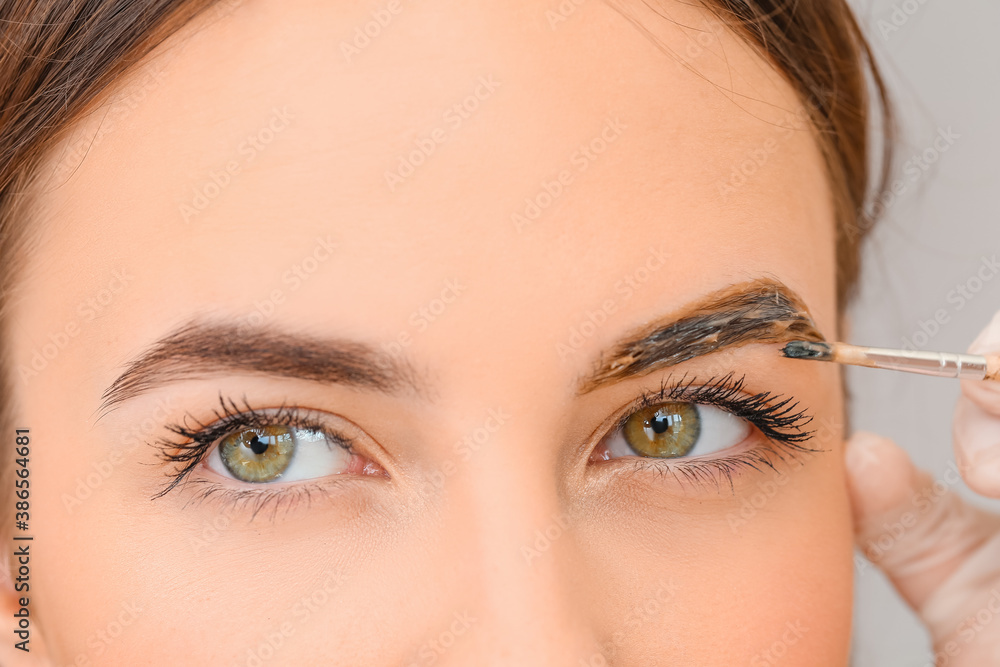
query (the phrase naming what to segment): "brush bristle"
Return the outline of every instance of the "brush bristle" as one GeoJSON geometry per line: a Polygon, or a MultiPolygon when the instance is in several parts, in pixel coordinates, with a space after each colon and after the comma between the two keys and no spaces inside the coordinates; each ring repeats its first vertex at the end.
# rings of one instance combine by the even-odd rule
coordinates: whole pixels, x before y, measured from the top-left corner
{"type": "Polygon", "coordinates": [[[784,346],[781,350],[785,357],[796,359],[831,360],[833,356],[833,348],[827,343],[804,341],[791,341],[784,346]]]}

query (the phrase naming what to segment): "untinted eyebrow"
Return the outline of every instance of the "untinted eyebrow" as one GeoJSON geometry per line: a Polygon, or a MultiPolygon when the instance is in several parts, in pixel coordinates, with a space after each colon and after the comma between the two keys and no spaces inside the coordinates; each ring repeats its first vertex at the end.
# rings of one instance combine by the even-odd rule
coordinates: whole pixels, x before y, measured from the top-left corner
{"type": "Polygon", "coordinates": [[[408,391],[425,397],[429,395],[428,384],[405,357],[384,353],[372,345],[347,339],[324,339],[263,326],[249,330],[235,322],[195,320],[181,326],[153,343],[133,361],[103,394],[99,411],[102,415],[122,402],[172,382],[196,379],[218,372],[240,372],[285,377],[372,390],[387,394],[397,394],[408,391]]]}
{"type": "Polygon", "coordinates": [[[584,394],[630,377],[642,375],[727,348],[753,343],[786,342],[792,340],[824,341],[800,296],[778,280],[759,279],[735,285],[709,294],[666,320],[660,320],[627,335],[599,358],[592,372],[577,383],[577,394],[584,394]]]}

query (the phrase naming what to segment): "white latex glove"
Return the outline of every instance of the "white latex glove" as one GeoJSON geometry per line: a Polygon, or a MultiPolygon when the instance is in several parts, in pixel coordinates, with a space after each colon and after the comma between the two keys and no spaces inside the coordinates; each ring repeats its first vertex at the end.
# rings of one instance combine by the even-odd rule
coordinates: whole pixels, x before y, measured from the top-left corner
{"type": "MultiPolygon", "coordinates": [[[[954,416],[953,430],[956,464],[936,479],[914,466],[906,452],[890,440],[869,433],[857,432],[848,442],[847,455],[848,478],[853,504],[857,545],[864,555],[887,575],[903,598],[921,618],[933,640],[935,656],[924,664],[957,667],[1000,667],[1000,516],[968,505],[952,490],[962,476],[970,488],[986,496],[1000,497],[1000,383],[964,381],[954,416]]],[[[968,349],[975,354],[1000,354],[1000,312],[968,349]]]]}

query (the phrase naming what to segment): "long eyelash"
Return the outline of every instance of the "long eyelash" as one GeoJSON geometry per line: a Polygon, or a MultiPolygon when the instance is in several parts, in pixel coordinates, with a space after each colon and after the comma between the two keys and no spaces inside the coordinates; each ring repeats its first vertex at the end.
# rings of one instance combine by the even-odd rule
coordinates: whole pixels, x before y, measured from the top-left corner
{"type": "MultiPolygon", "coordinates": [[[[735,378],[733,372],[695,386],[696,378],[685,376],[673,383],[665,378],[659,390],[644,392],[620,418],[614,428],[621,429],[634,412],[666,402],[677,401],[714,405],[750,422],[771,442],[778,443],[797,453],[826,451],[804,446],[815,432],[802,430],[813,418],[790,397],[785,399],[766,391],[751,395],[743,393],[745,377],[735,378]]],[[[162,497],[181,484],[207,455],[218,440],[237,430],[277,424],[322,432],[333,442],[353,453],[353,440],[345,435],[332,431],[313,416],[293,406],[282,405],[273,412],[262,412],[251,407],[244,395],[242,409],[231,399],[219,394],[220,408],[215,410],[216,419],[206,425],[189,413],[185,415],[181,424],[168,424],[166,428],[182,438],[180,442],[164,439],[149,443],[159,449],[158,457],[176,466],[169,483],[151,499],[162,497]]],[[[758,449],[731,456],[702,460],[671,460],[666,467],[660,459],[638,458],[634,468],[665,474],[679,475],[693,483],[713,482],[719,487],[720,474],[734,493],[733,474],[743,467],[759,471],[765,466],[776,471],[772,456],[785,461],[783,454],[776,449],[758,449]]],[[[238,500],[252,506],[254,516],[272,500],[287,499],[287,492],[248,490],[236,491],[238,500]]],[[[203,492],[200,500],[222,491],[221,487],[209,485],[203,492]]],[[[305,496],[311,499],[311,490],[305,496]]]]}
{"type": "Polygon", "coordinates": [[[663,380],[660,390],[644,392],[619,421],[618,427],[623,427],[633,412],[665,402],[676,401],[715,405],[754,424],[768,439],[791,444],[808,451],[813,451],[800,445],[811,437],[815,432],[802,430],[812,419],[805,410],[797,410],[799,404],[791,397],[782,399],[768,391],[750,395],[743,392],[745,376],[734,380],[734,372],[718,378],[714,377],[695,387],[696,378],[685,375],[679,380],[672,383],[667,379],[663,380]]]}
{"type": "MultiPolygon", "coordinates": [[[[189,413],[185,415],[181,424],[171,423],[165,427],[183,439],[179,442],[161,438],[150,444],[160,450],[157,454],[161,460],[175,464],[175,470],[169,474],[171,481],[151,499],[157,499],[168,493],[184,481],[207,455],[218,440],[238,430],[279,424],[298,429],[320,431],[332,442],[354,454],[353,439],[343,434],[333,431],[314,416],[294,406],[287,406],[284,402],[274,411],[263,412],[252,408],[244,395],[242,409],[231,399],[227,399],[219,392],[220,407],[214,410],[216,418],[206,425],[189,413]]],[[[244,494],[261,494],[256,490],[245,490],[244,494]]],[[[213,490],[205,490],[203,498],[211,495],[213,490]]],[[[254,515],[262,508],[258,505],[255,510],[254,515]]],[[[275,497],[272,493],[261,498],[275,497]]]]}
{"type": "MultiPolygon", "coordinates": [[[[743,392],[745,377],[736,378],[733,372],[694,386],[697,379],[686,374],[677,381],[663,380],[659,390],[644,392],[621,416],[611,432],[624,428],[630,417],[639,410],[672,401],[714,405],[753,424],[766,439],[784,448],[794,456],[805,453],[817,453],[825,450],[804,445],[816,432],[803,429],[814,419],[791,397],[784,398],[767,391],[750,395],[743,392]]],[[[786,462],[785,454],[776,447],[768,449],[759,448],[734,455],[700,460],[638,458],[634,463],[634,469],[674,475],[696,484],[712,482],[721,490],[720,478],[725,479],[734,494],[733,475],[745,467],[761,472],[764,466],[776,472],[775,459],[786,462]]]]}

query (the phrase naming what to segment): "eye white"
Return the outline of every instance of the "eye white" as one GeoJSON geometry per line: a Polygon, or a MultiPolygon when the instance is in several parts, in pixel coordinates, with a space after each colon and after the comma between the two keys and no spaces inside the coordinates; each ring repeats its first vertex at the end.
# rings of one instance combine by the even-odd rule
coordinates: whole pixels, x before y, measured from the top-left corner
{"type": "MultiPolygon", "coordinates": [[[[287,468],[278,476],[266,482],[246,482],[254,484],[265,484],[279,482],[292,482],[318,478],[343,473],[348,469],[352,455],[336,441],[331,441],[319,430],[291,428],[294,444],[293,454],[287,468]]],[[[222,460],[219,447],[215,446],[206,459],[206,465],[215,472],[225,477],[239,481],[228,469],[222,460]]]]}
{"type": "MultiPolygon", "coordinates": [[[[688,458],[706,455],[725,450],[739,444],[749,436],[751,429],[750,423],[725,410],[709,405],[694,405],[700,421],[700,432],[697,440],[689,453],[681,458],[688,458]]],[[[617,429],[608,441],[606,446],[612,457],[639,456],[628,444],[624,436],[623,429],[617,429]]]]}

